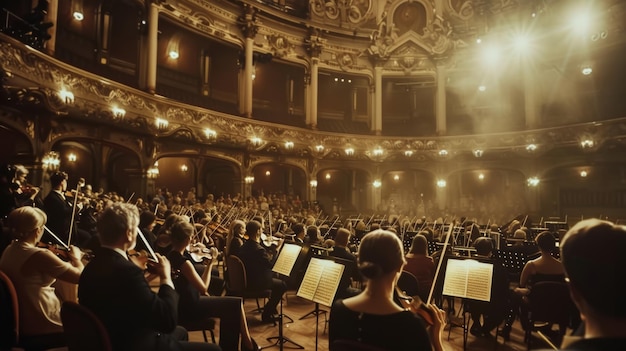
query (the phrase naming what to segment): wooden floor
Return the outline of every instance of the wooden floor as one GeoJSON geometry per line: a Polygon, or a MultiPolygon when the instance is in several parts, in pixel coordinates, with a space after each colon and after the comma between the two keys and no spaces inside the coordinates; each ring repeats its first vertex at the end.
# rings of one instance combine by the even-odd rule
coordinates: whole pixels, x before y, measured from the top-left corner
{"type": "MultiPolygon", "coordinates": [[[[312,315],[307,318],[300,319],[315,309],[315,304],[296,296],[294,292],[289,292],[287,297],[283,299],[283,313],[292,318],[295,322],[284,324],[283,335],[286,339],[303,346],[305,350],[328,350],[328,337],[324,314],[320,315],[316,331],[316,318],[312,315]]],[[[513,328],[510,341],[504,343],[502,337],[498,337],[498,342],[496,346],[494,337],[488,338],[477,338],[469,333],[466,350],[485,350],[518,351],[526,350],[527,346],[523,341],[523,332],[517,320],[513,328]]],[[[244,305],[247,313],[247,318],[252,336],[260,346],[269,350],[280,350],[279,345],[273,346],[276,340],[268,341],[267,338],[279,336],[279,328],[270,324],[261,324],[261,314],[253,312],[256,307],[255,299],[248,299],[244,305]]],[[[447,340],[449,327],[447,325],[444,334],[444,345],[448,351],[463,351],[463,333],[461,327],[452,327],[447,340]]],[[[542,349],[550,348],[547,344],[538,339],[534,339],[533,348],[542,349]]],[[[203,340],[201,332],[190,332],[190,340],[199,341],[203,340]]],[[[289,341],[282,345],[284,349],[294,349],[294,344],[289,341]]],[[[328,311],[328,307],[320,306],[320,309],[328,311]]],[[[217,331],[215,337],[220,337],[217,331]]]]}

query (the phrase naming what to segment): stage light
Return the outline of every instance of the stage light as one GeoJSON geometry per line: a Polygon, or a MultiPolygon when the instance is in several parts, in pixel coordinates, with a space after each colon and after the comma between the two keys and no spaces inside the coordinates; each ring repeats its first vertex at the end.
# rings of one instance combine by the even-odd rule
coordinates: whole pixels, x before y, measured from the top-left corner
{"type": "Polygon", "coordinates": [[[581,73],[586,76],[591,74],[593,71],[592,67],[588,66],[583,66],[582,70],[581,68],[581,73]]]}

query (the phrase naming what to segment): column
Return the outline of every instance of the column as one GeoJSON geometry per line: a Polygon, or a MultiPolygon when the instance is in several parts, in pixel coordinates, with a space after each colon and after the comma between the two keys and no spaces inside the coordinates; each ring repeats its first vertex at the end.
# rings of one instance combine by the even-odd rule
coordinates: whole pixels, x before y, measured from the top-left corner
{"type": "Polygon", "coordinates": [[[350,183],[351,189],[351,205],[355,206],[356,207],[359,202],[358,203],[357,184],[357,172],[356,170],[352,170],[351,175],[351,185],[350,183]]]}
{"type": "Polygon", "coordinates": [[[446,135],[446,80],[447,76],[446,71],[446,67],[441,63],[437,63],[437,79],[436,102],[435,112],[436,116],[436,135],[446,135]]]}
{"type": "Polygon", "coordinates": [[[318,98],[319,76],[319,70],[318,68],[319,58],[315,57],[312,59],[311,70],[311,74],[310,81],[311,79],[310,92],[310,119],[311,117],[310,123],[306,124],[312,129],[316,129],[317,124],[318,110],[318,98]]]}
{"type": "Polygon", "coordinates": [[[304,103],[305,123],[308,127],[309,126],[313,123],[310,122],[312,121],[311,112],[311,98],[310,93],[311,89],[310,85],[311,83],[310,70],[309,72],[305,72],[304,79],[304,103]]]}
{"type": "MultiPolygon", "coordinates": [[[[538,122],[537,99],[534,73],[531,67],[530,63],[525,61],[523,64],[524,86],[525,119],[526,129],[534,129],[538,127],[538,122]]],[[[525,59],[529,59],[526,56],[525,59]]]]}
{"type": "Polygon", "coordinates": [[[380,135],[382,131],[382,75],[383,67],[377,65],[374,72],[375,80],[374,95],[375,93],[374,106],[374,113],[372,117],[372,122],[371,129],[376,135],[380,135]]]}
{"type": "Polygon", "coordinates": [[[56,41],[56,37],[58,22],[58,0],[48,0],[48,8],[46,16],[44,22],[50,22],[54,25],[48,30],[48,34],[52,37],[46,41],[45,46],[46,51],[50,56],[54,56],[55,50],[56,41]]]}
{"type": "Polygon", "coordinates": [[[246,117],[251,118],[252,116],[253,87],[252,82],[253,84],[252,76],[254,72],[253,59],[253,48],[254,40],[250,37],[246,37],[245,42],[245,54],[244,77],[243,81],[244,83],[244,108],[243,115],[246,117]]]}
{"type": "Polygon", "coordinates": [[[148,23],[148,45],[147,66],[146,89],[148,92],[154,94],[156,90],[157,63],[158,41],[158,20],[159,10],[157,5],[153,3],[150,4],[148,23]]]}

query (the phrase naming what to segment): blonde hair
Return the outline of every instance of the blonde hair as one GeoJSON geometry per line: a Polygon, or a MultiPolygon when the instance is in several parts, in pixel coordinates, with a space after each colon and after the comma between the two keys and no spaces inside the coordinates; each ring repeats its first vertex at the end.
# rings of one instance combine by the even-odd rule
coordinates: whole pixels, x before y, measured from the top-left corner
{"type": "Polygon", "coordinates": [[[18,239],[23,239],[28,236],[29,233],[36,229],[44,226],[47,221],[47,216],[44,211],[38,208],[26,206],[12,210],[7,219],[8,225],[11,229],[14,237],[18,239]]]}

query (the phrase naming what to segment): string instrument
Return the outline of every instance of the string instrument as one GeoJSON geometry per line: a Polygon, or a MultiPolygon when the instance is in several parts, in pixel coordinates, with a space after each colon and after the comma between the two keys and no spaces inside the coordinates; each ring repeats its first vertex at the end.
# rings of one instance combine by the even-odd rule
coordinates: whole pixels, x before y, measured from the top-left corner
{"type": "Polygon", "coordinates": [[[203,244],[198,243],[192,244],[187,247],[187,251],[192,260],[193,260],[197,263],[201,263],[205,260],[211,261],[215,257],[217,256],[217,250],[212,249],[205,247],[203,244]]]}
{"type": "Polygon", "coordinates": [[[84,186],[85,184],[85,180],[84,178],[80,178],[76,188],[76,195],[74,196],[73,203],[72,213],[69,230],[68,239],[68,244],[71,243],[72,234],[75,221],[76,207],[80,188],[84,186]]]}
{"type": "Polygon", "coordinates": [[[433,311],[425,304],[424,304],[419,296],[414,296],[412,297],[407,295],[396,285],[396,293],[402,307],[408,310],[421,317],[428,326],[434,325],[434,318],[433,311]]]}
{"type": "MultiPolygon", "coordinates": [[[[38,242],[36,246],[40,248],[46,248],[52,252],[58,257],[64,261],[68,262],[70,259],[70,247],[67,245],[57,236],[48,228],[44,225],[44,230],[48,232],[59,244],[46,243],[42,242],[38,242]]],[[[81,257],[78,258],[88,260],[94,257],[93,253],[87,252],[81,250],[81,257]]]]}
{"type": "Polygon", "coordinates": [[[128,250],[127,254],[129,258],[134,263],[141,269],[150,271],[150,262],[158,262],[158,259],[155,254],[150,245],[141,231],[137,226],[136,231],[137,235],[142,241],[144,245],[148,251],[143,250],[139,251],[133,250],[128,250]]]}

